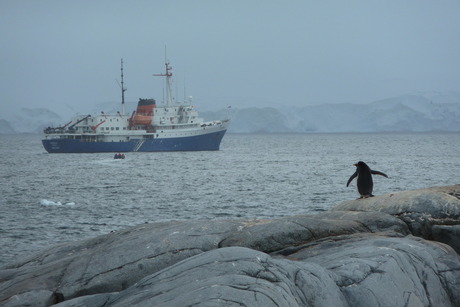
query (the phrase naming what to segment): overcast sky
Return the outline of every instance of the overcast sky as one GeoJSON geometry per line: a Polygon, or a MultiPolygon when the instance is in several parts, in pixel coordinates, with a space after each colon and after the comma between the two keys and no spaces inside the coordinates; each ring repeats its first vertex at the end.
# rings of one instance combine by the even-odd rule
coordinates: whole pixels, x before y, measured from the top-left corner
{"type": "Polygon", "coordinates": [[[231,105],[239,108],[253,106],[299,105],[348,102],[363,103],[408,93],[439,91],[460,91],[460,0],[426,1],[422,0],[358,1],[291,1],[205,0],[132,1],[0,0],[0,104],[7,110],[17,107],[48,107],[59,112],[63,110],[82,113],[100,103],[119,103],[121,94],[116,79],[120,79],[120,59],[124,58],[126,98],[131,110],[139,97],[162,99],[162,79],[151,75],[163,72],[165,47],[174,72],[177,96],[182,101],[185,86],[187,96],[191,94],[198,109],[213,110],[231,105]]]}

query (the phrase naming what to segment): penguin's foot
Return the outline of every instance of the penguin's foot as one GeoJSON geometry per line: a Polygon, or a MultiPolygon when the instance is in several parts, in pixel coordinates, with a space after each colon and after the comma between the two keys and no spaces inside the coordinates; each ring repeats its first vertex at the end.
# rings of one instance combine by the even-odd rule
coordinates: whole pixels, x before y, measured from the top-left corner
{"type": "Polygon", "coordinates": [[[356,199],[363,199],[373,197],[375,196],[371,194],[368,195],[362,195],[358,198],[356,199]]]}

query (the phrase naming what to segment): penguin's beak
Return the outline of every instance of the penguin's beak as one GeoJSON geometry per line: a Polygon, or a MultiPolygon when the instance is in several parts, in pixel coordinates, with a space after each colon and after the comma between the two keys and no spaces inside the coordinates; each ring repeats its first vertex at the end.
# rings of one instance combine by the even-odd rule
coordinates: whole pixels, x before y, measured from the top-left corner
{"type": "Polygon", "coordinates": [[[354,164],[352,165],[357,167],[357,163],[354,164]]]}

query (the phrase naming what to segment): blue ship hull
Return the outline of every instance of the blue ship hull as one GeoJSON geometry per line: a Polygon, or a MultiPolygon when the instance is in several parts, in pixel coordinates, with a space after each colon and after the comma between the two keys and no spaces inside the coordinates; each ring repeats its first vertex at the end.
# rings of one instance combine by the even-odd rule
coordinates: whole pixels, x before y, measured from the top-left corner
{"type": "Polygon", "coordinates": [[[219,150],[220,144],[226,130],[222,130],[217,132],[195,136],[171,138],[146,139],[136,140],[132,140],[124,142],[85,142],[80,140],[70,139],[43,139],[42,143],[47,152],[52,153],[90,153],[113,152],[151,152],[174,151],[212,151],[219,150]]]}

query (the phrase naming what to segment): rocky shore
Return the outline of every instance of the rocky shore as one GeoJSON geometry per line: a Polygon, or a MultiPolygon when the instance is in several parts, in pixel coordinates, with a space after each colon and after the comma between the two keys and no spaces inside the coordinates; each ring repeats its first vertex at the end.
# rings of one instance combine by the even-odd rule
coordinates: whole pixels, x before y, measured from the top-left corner
{"type": "Polygon", "coordinates": [[[90,239],[58,245],[0,268],[0,306],[274,306],[460,306],[460,185],[401,192],[339,203],[328,212],[315,215],[301,215],[269,220],[241,220],[187,221],[145,224],[90,239]]]}

